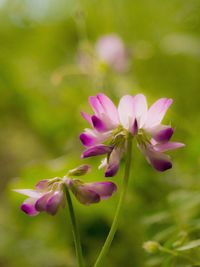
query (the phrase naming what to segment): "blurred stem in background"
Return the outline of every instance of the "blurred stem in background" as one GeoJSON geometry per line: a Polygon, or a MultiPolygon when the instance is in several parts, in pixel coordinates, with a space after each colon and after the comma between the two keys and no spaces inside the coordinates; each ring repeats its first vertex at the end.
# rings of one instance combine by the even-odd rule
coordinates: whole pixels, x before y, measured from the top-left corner
{"type": "Polygon", "coordinates": [[[131,162],[132,154],[132,140],[133,138],[131,134],[129,133],[127,145],[127,149],[126,162],[125,170],[122,187],[121,192],[121,193],[116,211],[112,225],[109,233],[106,240],[98,257],[95,264],[94,263],[94,267],[101,267],[103,264],[104,259],[106,256],[108,252],[112,242],[114,238],[114,236],[117,230],[118,225],[122,207],[124,202],[127,190],[129,177],[130,175],[131,162]]]}
{"type": "Polygon", "coordinates": [[[82,249],[81,244],[80,237],[77,225],[77,223],[75,215],[71,198],[70,194],[67,188],[66,191],[66,196],[68,204],[70,216],[72,225],[72,229],[74,240],[75,247],[78,264],[78,267],[84,267],[83,257],[82,253],[82,249]]]}

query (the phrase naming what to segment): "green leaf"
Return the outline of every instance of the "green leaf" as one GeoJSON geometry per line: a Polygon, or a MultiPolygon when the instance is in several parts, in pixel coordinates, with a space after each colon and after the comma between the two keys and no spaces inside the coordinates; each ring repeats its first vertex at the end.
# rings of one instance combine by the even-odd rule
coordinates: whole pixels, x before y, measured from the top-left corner
{"type": "Polygon", "coordinates": [[[185,245],[178,248],[175,250],[182,251],[189,250],[195,248],[200,247],[200,239],[196,239],[198,240],[194,240],[185,245]]]}

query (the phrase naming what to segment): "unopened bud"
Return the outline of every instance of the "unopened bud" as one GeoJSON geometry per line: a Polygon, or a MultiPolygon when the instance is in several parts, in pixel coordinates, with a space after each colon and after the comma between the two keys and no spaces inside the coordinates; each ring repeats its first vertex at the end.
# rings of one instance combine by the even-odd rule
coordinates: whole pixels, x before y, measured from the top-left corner
{"type": "Polygon", "coordinates": [[[73,169],[68,172],[68,176],[80,176],[84,175],[90,171],[91,169],[92,168],[88,165],[81,165],[77,167],[78,168],[73,169]]]}
{"type": "Polygon", "coordinates": [[[154,241],[148,241],[144,243],[143,246],[143,247],[145,250],[146,251],[149,253],[153,254],[158,252],[159,250],[160,244],[158,242],[154,241]]]}

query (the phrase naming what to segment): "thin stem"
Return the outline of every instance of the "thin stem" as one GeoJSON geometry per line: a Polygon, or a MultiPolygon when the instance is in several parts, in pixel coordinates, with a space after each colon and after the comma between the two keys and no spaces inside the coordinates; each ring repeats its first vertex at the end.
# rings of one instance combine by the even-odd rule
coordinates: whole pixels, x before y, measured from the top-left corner
{"type": "Polygon", "coordinates": [[[160,246],[159,249],[162,253],[163,252],[170,254],[175,257],[179,257],[180,258],[185,259],[193,264],[199,264],[199,262],[197,262],[188,256],[186,255],[181,254],[179,251],[174,251],[170,249],[160,246]]]}
{"type": "Polygon", "coordinates": [[[72,229],[74,240],[75,247],[78,264],[78,267],[84,267],[82,252],[81,242],[80,241],[80,237],[78,229],[75,215],[71,198],[70,194],[67,188],[66,191],[66,196],[68,204],[70,216],[71,219],[72,229]]]}
{"type": "Polygon", "coordinates": [[[117,229],[120,215],[122,206],[123,206],[124,201],[126,194],[128,183],[130,172],[131,163],[132,149],[132,137],[129,133],[127,145],[127,154],[125,170],[122,188],[118,204],[114,218],[111,228],[106,240],[98,257],[95,264],[94,263],[94,267],[98,267],[102,266],[104,259],[106,255],[107,254],[112,242],[117,229]]]}

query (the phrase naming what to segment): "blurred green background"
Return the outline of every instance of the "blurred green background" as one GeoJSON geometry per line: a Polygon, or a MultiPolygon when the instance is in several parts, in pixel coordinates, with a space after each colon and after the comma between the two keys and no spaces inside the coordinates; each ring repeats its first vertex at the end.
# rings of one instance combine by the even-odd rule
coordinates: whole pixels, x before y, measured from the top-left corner
{"type": "MultiPolygon", "coordinates": [[[[72,0],[0,0],[0,192],[0,267],[76,267],[70,222],[67,210],[60,210],[57,216],[53,217],[44,214],[31,218],[20,211],[19,207],[24,198],[11,190],[15,188],[32,188],[38,180],[65,174],[69,169],[81,164],[80,155],[83,148],[79,141],[79,133],[87,126],[79,114],[81,110],[90,111],[87,101],[89,95],[104,92],[117,104],[121,96],[127,93],[134,94],[141,92],[146,95],[150,104],[160,97],[170,97],[174,99],[174,103],[168,112],[165,121],[176,128],[174,139],[186,143],[186,148],[172,152],[174,165],[172,169],[164,173],[158,173],[151,168],[135,146],[131,179],[125,205],[117,234],[105,263],[106,267],[193,266],[189,260],[165,254],[148,255],[142,248],[144,241],[155,240],[169,248],[175,248],[200,238],[200,137],[200,92],[200,0],[175,0],[171,1],[147,0],[134,1],[130,0],[84,0],[80,2],[72,0]],[[86,73],[82,72],[77,60],[79,51],[93,49],[97,39],[106,34],[119,34],[129,51],[129,70],[123,74],[119,74],[97,64],[86,73]]],[[[86,207],[74,201],[80,229],[87,266],[92,266],[109,229],[119,195],[119,191],[110,199],[97,205],[86,207]]],[[[85,179],[93,181],[103,180],[103,171],[97,171],[99,157],[84,161],[93,165],[93,172],[85,179]]],[[[198,245],[184,250],[184,255],[200,261],[198,245]]],[[[112,180],[120,185],[124,167],[122,162],[119,174],[112,180]]]]}

